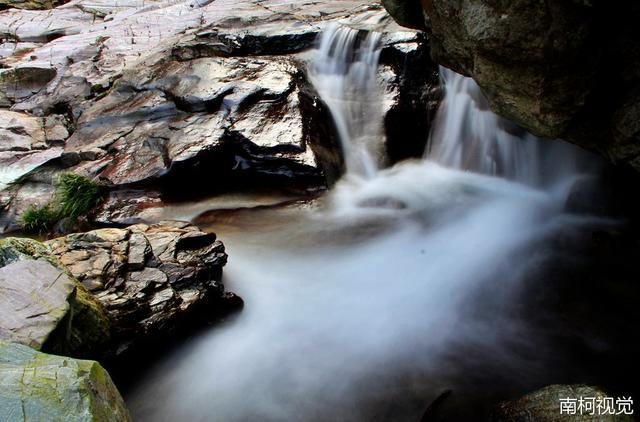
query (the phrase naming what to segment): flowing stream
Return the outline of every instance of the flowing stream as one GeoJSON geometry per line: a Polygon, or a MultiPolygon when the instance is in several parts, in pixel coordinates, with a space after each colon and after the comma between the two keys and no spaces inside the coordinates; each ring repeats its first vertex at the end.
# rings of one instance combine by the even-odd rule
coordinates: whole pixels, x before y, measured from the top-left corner
{"type": "MultiPolygon", "coordinates": [[[[226,244],[230,258],[224,277],[225,286],[245,299],[244,311],[179,348],[139,383],[127,399],[136,421],[418,421],[427,404],[445,390],[454,390],[450,403],[467,402],[447,420],[474,420],[476,402],[486,402],[548,382],[550,345],[529,326],[519,311],[529,275],[537,272],[553,249],[550,241],[565,231],[579,230],[589,219],[564,212],[569,188],[588,168],[578,151],[564,144],[537,139],[491,113],[474,81],[442,69],[447,95],[438,113],[426,158],[380,170],[380,153],[384,139],[376,73],[381,36],[332,25],[321,37],[309,75],[330,110],[340,133],[348,174],[315,206],[241,212],[226,221],[210,224],[226,244]]],[[[564,363],[556,356],[555,369],[561,372],[564,363]]]]}

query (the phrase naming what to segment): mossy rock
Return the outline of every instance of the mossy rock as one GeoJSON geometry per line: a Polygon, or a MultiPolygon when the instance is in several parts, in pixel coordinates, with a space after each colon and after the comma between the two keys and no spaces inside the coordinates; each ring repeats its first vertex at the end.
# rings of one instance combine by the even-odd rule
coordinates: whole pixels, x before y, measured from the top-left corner
{"type": "Polygon", "coordinates": [[[4,422],[47,422],[54,421],[77,422],[127,422],[131,419],[124,402],[107,372],[95,361],[81,360],[42,353],[23,345],[0,342],[0,420],[4,422]]]}
{"type": "Polygon", "coordinates": [[[51,253],[47,246],[35,240],[20,238],[7,238],[0,241],[0,290],[5,292],[0,298],[0,339],[28,345],[38,350],[79,357],[98,356],[110,339],[110,321],[102,306],[51,253]]]}
{"type": "Polygon", "coordinates": [[[64,3],[60,1],[54,0],[47,0],[43,1],[39,0],[0,0],[0,10],[12,8],[30,10],[43,10],[52,9],[64,3]]]}
{"type": "Polygon", "coordinates": [[[590,422],[594,421],[603,422],[633,422],[633,416],[621,414],[604,414],[600,415],[582,414],[578,412],[574,414],[561,414],[560,409],[561,399],[585,399],[590,397],[596,400],[612,396],[597,387],[583,385],[550,385],[520,398],[512,401],[502,403],[495,409],[491,418],[492,422],[590,422]]]}

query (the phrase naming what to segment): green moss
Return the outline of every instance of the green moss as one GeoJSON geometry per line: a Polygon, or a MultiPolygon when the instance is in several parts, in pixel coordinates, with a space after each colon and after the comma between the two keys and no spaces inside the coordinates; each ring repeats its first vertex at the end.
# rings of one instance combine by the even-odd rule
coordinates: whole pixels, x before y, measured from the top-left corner
{"type": "Polygon", "coordinates": [[[78,217],[86,215],[103,200],[101,189],[96,183],[86,177],[71,173],[63,173],[55,181],[56,192],[51,202],[40,208],[31,207],[24,212],[19,219],[19,223],[23,230],[29,233],[36,233],[40,234],[50,232],[59,220],[69,219],[73,222],[77,221],[78,217]]]}
{"type": "MultiPolygon", "coordinates": [[[[11,237],[0,240],[0,267],[7,265],[12,262],[23,259],[26,257],[33,259],[42,259],[46,260],[58,268],[64,268],[55,257],[51,253],[50,249],[45,245],[35,240],[26,238],[17,238],[11,237]]],[[[71,277],[74,277],[67,269],[66,273],[71,277]]]]}
{"type": "Polygon", "coordinates": [[[10,422],[40,421],[91,422],[130,422],[131,419],[124,402],[107,372],[95,361],[81,360],[41,353],[22,345],[0,342],[0,378],[2,382],[2,394],[0,394],[0,420],[10,422]]]}

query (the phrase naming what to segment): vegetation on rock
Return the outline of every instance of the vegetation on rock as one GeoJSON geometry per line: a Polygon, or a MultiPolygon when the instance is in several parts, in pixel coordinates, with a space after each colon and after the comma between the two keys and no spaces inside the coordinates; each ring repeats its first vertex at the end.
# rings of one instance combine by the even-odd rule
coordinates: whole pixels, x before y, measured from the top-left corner
{"type": "Polygon", "coordinates": [[[103,197],[100,187],[90,179],[73,173],[66,173],[59,175],[55,182],[56,191],[52,201],[40,208],[32,207],[26,210],[20,217],[20,226],[28,233],[45,233],[51,230],[60,220],[68,219],[75,223],[78,218],[87,214],[102,201],[103,197]]]}
{"type": "Polygon", "coordinates": [[[3,388],[0,397],[0,420],[9,422],[18,421],[31,421],[122,422],[131,420],[122,398],[107,372],[96,361],[80,360],[41,353],[23,345],[0,342],[0,376],[3,388]]]}

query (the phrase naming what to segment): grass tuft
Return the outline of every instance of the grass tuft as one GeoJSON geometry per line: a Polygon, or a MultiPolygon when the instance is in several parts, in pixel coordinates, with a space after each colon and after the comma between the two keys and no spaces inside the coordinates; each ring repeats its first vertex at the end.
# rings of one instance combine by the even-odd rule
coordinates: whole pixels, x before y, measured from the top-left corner
{"type": "Polygon", "coordinates": [[[100,188],[95,182],[85,177],[72,173],[66,173],[59,176],[56,182],[56,196],[54,200],[57,204],[61,218],[71,218],[75,220],[80,216],[88,214],[102,199],[100,188]]]}
{"type": "Polygon", "coordinates": [[[32,207],[28,208],[20,217],[19,224],[26,232],[36,233],[41,234],[50,231],[59,220],[59,213],[49,205],[40,208],[32,207]]]}
{"type": "Polygon", "coordinates": [[[52,201],[48,204],[40,208],[30,207],[20,216],[19,223],[23,230],[27,232],[42,234],[51,231],[58,221],[68,218],[75,222],[79,217],[87,214],[103,200],[101,188],[93,181],[83,176],[72,173],[63,173],[55,181],[56,191],[52,201]]]}

